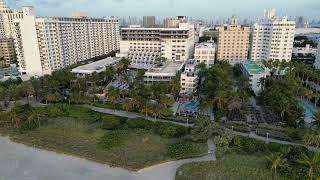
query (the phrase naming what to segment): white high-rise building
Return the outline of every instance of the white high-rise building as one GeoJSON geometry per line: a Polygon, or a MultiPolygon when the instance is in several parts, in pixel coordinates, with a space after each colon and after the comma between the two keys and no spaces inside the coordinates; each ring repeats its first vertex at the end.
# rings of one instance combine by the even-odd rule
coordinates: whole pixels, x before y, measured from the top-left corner
{"type": "Polygon", "coordinates": [[[320,69],[320,41],[318,44],[318,47],[316,55],[316,59],[314,65],[314,66],[316,69],[320,69]]]}
{"type": "Polygon", "coordinates": [[[16,12],[9,8],[6,3],[5,0],[0,0],[0,39],[7,38],[12,38],[12,33],[13,29],[12,28],[12,24],[14,19],[19,19],[23,18],[23,13],[22,11],[16,12]]]}
{"type": "Polygon", "coordinates": [[[125,56],[132,61],[132,65],[135,67],[148,69],[158,62],[155,60],[160,57],[166,58],[170,61],[185,61],[191,58],[193,54],[194,48],[194,25],[187,23],[179,23],[178,27],[168,28],[144,28],[135,26],[121,29],[120,54],[125,56]]]}
{"type": "Polygon", "coordinates": [[[259,23],[254,24],[251,29],[252,33],[251,42],[250,54],[250,58],[255,61],[260,61],[279,60],[290,61],[292,56],[293,47],[295,30],[295,21],[288,20],[288,17],[277,18],[275,15],[275,10],[271,10],[270,12],[265,12],[265,16],[263,20],[259,23]]]}
{"type": "Polygon", "coordinates": [[[216,45],[214,42],[215,41],[207,41],[209,42],[205,42],[197,44],[196,43],[194,57],[195,61],[199,64],[202,63],[206,64],[207,69],[208,68],[215,64],[216,45]]]}
{"type": "Polygon", "coordinates": [[[36,17],[32,7],[24,7],[23,10],[24,18],[14,20],[14,32],[15,45],[20,74],[34,75],[41,76],[46,74],[50,74],[54,71],[87,59],[102,56],[119,49],[119,42],[120,38],[119,23],[117,19],[113,18],[100,18],[78,17],[36,17]]]}

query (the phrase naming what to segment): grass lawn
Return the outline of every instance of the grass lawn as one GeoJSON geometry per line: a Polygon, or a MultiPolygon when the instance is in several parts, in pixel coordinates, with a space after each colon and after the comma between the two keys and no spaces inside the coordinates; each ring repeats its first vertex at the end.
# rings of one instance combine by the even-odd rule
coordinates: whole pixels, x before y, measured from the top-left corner
{"type": "MultiPolygon", "coordinates": [[[[267,169],[265,163],[266,165],[266,160],[264,156],[250,155],[233,154],[229,154],[216,161],[208,162],[192,163],[184,165],[177,170],[176,180],[219,180],[223,179],[232,180],[267,180],[272,179],[272,174],[271,170],[267,169]]],[[[285,179],[280,177],[276,179],[285,179]]]]}
{"type": "MultiPolygon", "coordinates": [[[[172,144],[182,139],[180,138],[166,138],[157,134],[153,130],[134,129],[126,128],[128,136],[124,143],[113,148],[104,148],[99,144],[104,135],[114,131],[101,129],[98,123],[89,118],[97,114],[92,114],[88,115],[87,111],[78,111],[78,109],[72,109],[70,115],[66,117],[51,118],[39,128],[34,129],[23,133],[11,133],[10,135],[11,139],[19,143],[22,143],[30,146],[66,154],[73,155],[105,164],[116,167],[122,167],[131,170],[137,170],[163,162],[173,160],[168,153],[168,147],[172,144]]],[[[207,147],[206,143],[200,144],[197,144],[201,150],[191,156],[198,156],[207,152],[207,147]]],[[[127,126],[125,122],[123,126],[127,126]]]]}

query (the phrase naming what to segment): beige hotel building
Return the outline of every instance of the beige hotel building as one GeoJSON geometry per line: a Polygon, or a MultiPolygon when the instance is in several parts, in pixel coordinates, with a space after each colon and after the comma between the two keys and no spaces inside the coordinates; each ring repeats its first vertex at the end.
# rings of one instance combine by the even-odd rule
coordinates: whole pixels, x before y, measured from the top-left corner
{"type": "Polygon", "coordinates": [[[15,52],[13,36],[12,37],[13,28],[12,24],[14,19],[19,19],[23,18],[23,12],[21,11],[14,11],[11,9],[9,7],[6,3],[5,0],[0,0],[0,57],[4,59],[2,60],[4,61],[0,62],[0,67],[3,66],[8,66],[16,61],[16,56],[15,52]]]}
{"type": "Polygon", "coordinates": [[[218,45],[217,61],[218,60],[222,60],[227,61],[231,64],[235,64],[243,61],[248,59],[249,44],[250,32],[250,28],[248,27],[242,27],[238,24],[237,17],[233,16],[231,20],[231,24],[226,27],[223,26],[219,28],[218,45]]]}

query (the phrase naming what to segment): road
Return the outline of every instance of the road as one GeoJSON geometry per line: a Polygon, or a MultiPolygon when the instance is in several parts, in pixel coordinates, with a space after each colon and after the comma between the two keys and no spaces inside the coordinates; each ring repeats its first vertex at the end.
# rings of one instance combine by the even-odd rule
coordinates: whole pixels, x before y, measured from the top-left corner
{"type": "MultiPolygon", "coordinates": [[[[88,179],[97,180],[174,180],[177,168],[186,163],[194,162],[215,160],[215,154],[209,155],[199,158],[180,160],[157,165],[135,172],[131,172],[121,168],[114,168],[76,157],[59,154],[52,152],[37,149],[20,144],[15,143],[4,137],[0,137],[0,180],[80,180],[90,180],[88,179]]],[[[215,146],[212,141],[208,141],[209,150],[215,150],[215,146]]]]}

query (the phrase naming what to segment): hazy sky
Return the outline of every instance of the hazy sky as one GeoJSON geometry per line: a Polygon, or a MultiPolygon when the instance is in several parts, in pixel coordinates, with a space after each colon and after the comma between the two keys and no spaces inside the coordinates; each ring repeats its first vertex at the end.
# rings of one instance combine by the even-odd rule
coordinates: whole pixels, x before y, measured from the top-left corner
{"type": "Polygon", "coordinates": [[[71,14],[76,11],[81,11],[93,16],[116,16],[121,17],[151,15],[162,17],[169,17],[179,15],[183,15],[195,17],[200,17],[208,19],[218,19],[228,17],[235,14],[241,17],[261,17],[265,8],[276,8],[279,15],[299,16],[301,15],[306,17],[319,19],[320,15],[320,0],[6,0],[11,6],[16,7],[23,5],[30,5],[34,6],[38,15],[59,16],[66,16],[71,14]]]}

